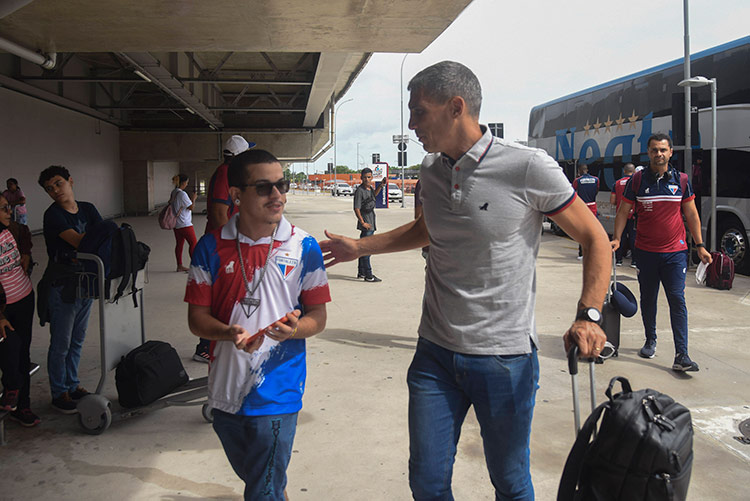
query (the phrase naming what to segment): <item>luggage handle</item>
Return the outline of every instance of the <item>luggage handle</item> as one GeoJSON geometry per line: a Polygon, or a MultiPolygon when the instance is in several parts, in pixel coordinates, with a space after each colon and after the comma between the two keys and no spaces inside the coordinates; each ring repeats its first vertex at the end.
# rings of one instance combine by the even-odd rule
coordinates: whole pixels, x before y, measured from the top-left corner
{"type": "Polygon", "coordinates": [[[613,401],[612,390],[615,384],[619,381],[621,384],[623,393],[631,393],[632,389],[630,384],[627,378],[620,376],[616,376],[611,379],[607,388],[604,394],[610,399],[608,400],[613,401]]]}
{"type": "Polygon", "coordinates": [[[608,288],[606,298],[608,302],[610,302],[612,293],[616,288],[617,284],[616,267],[616,256],[614,250],[612,253],[612,282],[608,288]]]}
{"type": "MultiPolygon", "coordinates": [[[[577,435],[580,429],[580,415],[578,389],[577,377],[578,371],[578,362],[579,348],[574,342],[567,354],[569,371],[571,375],[571,379],[573,399],[575,433],[577,435]]],[[[591,409],[593,414],[596,409],[596,404],[595,383],[594,370],[595,358],[588,358],[589,366],[590,392],[591,409]]]]}

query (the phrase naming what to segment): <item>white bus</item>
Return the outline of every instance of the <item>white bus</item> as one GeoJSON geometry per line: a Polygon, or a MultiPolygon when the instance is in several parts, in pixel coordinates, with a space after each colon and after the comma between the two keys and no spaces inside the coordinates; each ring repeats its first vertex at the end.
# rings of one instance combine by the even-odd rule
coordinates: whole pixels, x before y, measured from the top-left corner
{"type": "MultiPolygon", "coordinates": [[[[530,112],[529,146],[542,148],[558,161],[570,179],[574,178],[577,164],[586,163],[590,174],[600,177],[600,201],[608,201],[610,188],[621,175],[624,163],[648,166],[647,139],[654,132],[673,134],[673,109],[676,116],[684,116],[683,91],[677,84],[683,79],[683,60],[679,59],[535,106],[530,112]]],[[[722,247],[734,260],[740,272],[750,273],[750,83],[750,36],[691,55],[691,74],[717,79],[717,237],[722,247]]],[[[702,159],[702,165],[687,170],[692,176],[705,240],[710,233],[710,151],[712,138],[711,127],[710,88],[692,88],[691,103],[697,110],[697,130],[693,125],[693,160],[702,159]]],[[[685,172],[683,162],[684,146],[676,146],[672,164],[685,172]]],[[[684,144],[684,131],[673,135],[676,144],[684,144]]],[[[612,212],[604,215],[604,224],[611,229],[612,212]]]]}

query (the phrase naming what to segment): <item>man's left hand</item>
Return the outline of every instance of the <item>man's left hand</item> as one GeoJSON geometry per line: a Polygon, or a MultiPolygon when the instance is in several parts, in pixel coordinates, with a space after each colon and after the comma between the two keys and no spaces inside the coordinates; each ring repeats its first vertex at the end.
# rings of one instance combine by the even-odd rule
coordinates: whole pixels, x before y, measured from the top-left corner
{"type": "Polygon", "coordinates": [[[701,261],[706,264],[710,264],[712,262],[712,258],[710,252],[709,252],[703,247],[698,247],[697,254],[701,261]]]}
{"type": "Polygon", "coordinates": [[[298,328],[299,318],[302,312],[298,309],[293,310],[295,311],[290,312],[285,315],[286,321],[282,322],[281,320],[275,322],[266,329],[265,335],[270,338],[279,342],[281,342],[294,337],[293,334],[296,334],[298,328]]]}
{"type": "Polygon", "coordinates": [[[598,357],[607,339],[606,335],[599,325],[593,322],[582,320],[576,320],[564,335],[564,342],[566,354],[574,343],[579,347],[579,356],[582,358],[593,358],[598,357]]]}

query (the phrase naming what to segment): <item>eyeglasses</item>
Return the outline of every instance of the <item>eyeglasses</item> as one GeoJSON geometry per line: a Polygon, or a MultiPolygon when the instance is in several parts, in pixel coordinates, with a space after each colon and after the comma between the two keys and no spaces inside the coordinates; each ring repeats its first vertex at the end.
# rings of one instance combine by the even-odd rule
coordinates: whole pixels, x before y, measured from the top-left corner
{"type": "Polygon", "coordinates": [[[12,212],[11,211],[11,205],[7,204],[7,205],[0,206],[0,211],[12,212]]]}
{"type": "Polygon", "coordinates": [[[240,188],[251,187],[255,187],[256,191],[259,196],[269,196],[271,193],[274,186],[282,195],[288,192],[290,188],[290,181],[283,179],[273,183],[266,181],[262,181],[257,183],[240,185],[240,188]]]}

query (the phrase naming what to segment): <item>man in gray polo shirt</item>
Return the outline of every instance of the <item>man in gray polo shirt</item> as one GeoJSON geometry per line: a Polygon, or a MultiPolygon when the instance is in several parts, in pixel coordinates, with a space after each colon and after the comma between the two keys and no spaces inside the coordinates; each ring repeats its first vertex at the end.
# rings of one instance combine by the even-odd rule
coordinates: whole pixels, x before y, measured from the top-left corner
{"type": "Polygon", "coordinates": [[[473,405],[481,428],[486,460],[497,499],[533,500],[534,494],[530,473],[529,442],[534,401],[539,375],[534,314],[536,284],[535,265],[540,243],[542,221],[545,214],[584,247],[583,289],[572,325],[564,335],[566,349],[574,342],[584,357],[596,356],[607,339],[600,327],[600,310],[608,287],[611,252],[606,233],[586,205],[576,195],[559,166],[545,152],[496,139],[478,121],[482,92],[476,76],[462,64],[446,61],[422,70],[409,82],[411,118],[409,124],[428,153],[421,166],[423,216],[389,232],[357,240],[327,233],[329,240],[320,243],[329,266],[365,255],[405,250],[430,244],[418,345],[407,378],[409,389],[410,485],[414,499],[451,499],[451,475],[460,429],[469,407],[473,405]]]}

